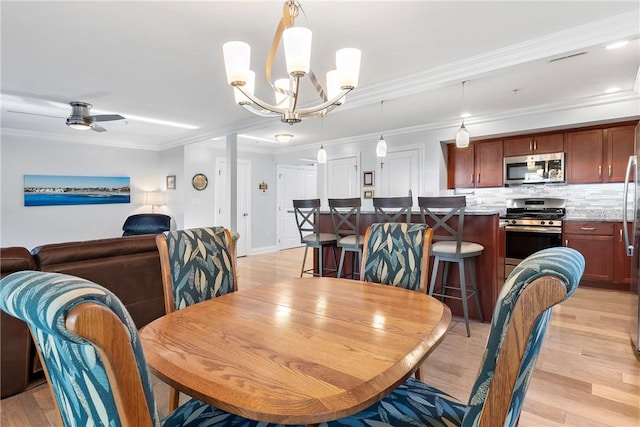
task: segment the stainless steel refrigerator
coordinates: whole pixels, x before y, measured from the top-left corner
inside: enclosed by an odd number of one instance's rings
[[[627,250],[627,256],[632,257],[631,266],[631,284],[630,289],[632,300],[631,308],[630,337],[636,356],[640,358],[640,296],[639,291],[640,269],[640,178],[638,175],[638,160],[640,157],[640,146],[639,142],[640,124],[636,128],[635,149],[637,155],[630,156],[627,168],[624,188],[623,205],[623,228],[625,243]]]

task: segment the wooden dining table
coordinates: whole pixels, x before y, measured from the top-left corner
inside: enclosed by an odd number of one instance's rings
[[[451,313],[447,306],[425,294],[394,287],[351,280],[322,277],[318,278],[295,278],[232,293],[202,302],[160,317],[143,328],[140,334],[147,362],[152,373],[181,392],[224,410],[254,420],[286,424],[314,424],[354,414],[377,402],[412,375],[444,336],[451,321]]]

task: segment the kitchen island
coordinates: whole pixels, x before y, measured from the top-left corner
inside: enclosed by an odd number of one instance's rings
[[[504,281],[504,246],[500,237],[500,210],[468,209],[465,213],[465,220],[463,240],[477,243],[484,246],[484,253],[477,258],[476,269],[477,281],[483,317],[487,322],[491,319],[499,291]],[[322,210],[319,217],[320,231],[326,233],[334,233],[330,212]],[[376,221],[375,211],[362,211],[360,217],[360,224],[361,234],[364,235],[367,227]],[[462,306],[459,300],[446,299],[445,303],[450,307],[454,315],[462,316]],[[328,267],[333,268],[333,260],[331,249],[327,248],[323,258]],[[458,283],[458,273],[457,268],[449,268],[449,282]],[[344,263],[343,272],[351,272],[351,256],[346,254]],[[474,304],[469,304],[469,318],[480,319]],[[414,211],[410,220],[414,223],[422,223],[421,217],[418,211]],[[457,214],[448,223],[453,227],[457,227]],[[314,263],[317,271],[318,255],[314,251]],[[433,226],[433,220],[427,219],[428,226]],[[433,269],[433,256],[430,263],[430,273]],[[338,247],[338,258],[341,251]],[[436,236],[441,231],[436,230]]]

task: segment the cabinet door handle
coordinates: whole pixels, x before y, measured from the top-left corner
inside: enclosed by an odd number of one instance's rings
[[[534,150],[537,150],[537,142],[535,139],[533,143],[534,145]]]
[[[480,181],[480,173],[478,173],[477,176],[477,182],[479,185]]]
[[[623,238],[623,231],[621,228],[619,231],[619,242],[621,242],[622,244]]]
[[[598,174],[601,179],[602,176],[602,165],[599,165],[598,170]]]
[[[529,150],[532,151],[533,151],[533,143],[534,142],[530,141],[530,146]]]
[[[593,231],[597,229],[594,227],[581,227],[581,230],[586,231]]]
[[[471,176],[471,183],[472,183],[476,182],[474,180],[474,173],[472,173]]]
[[[569,242],[567,238],[565,241],[565,247],[569,247]]]
[[[608,165],[608,176],[611,177],[612,175],[612,165]]]

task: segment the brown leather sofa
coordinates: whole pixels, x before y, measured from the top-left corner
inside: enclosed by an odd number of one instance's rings
[[[76,242],[49,244],[34,248],[30,253],[24,248],[0,248],[0,264],[3,276],[15,271],[36,269],[43,271],[62,273],[85,278],[108,288],[123,302],[139,329],[156,318],[164,314],[164,302],[159,257],[154,234]],[[33,349],[32,339],[24,323],[7,315],[2,312],[2,327],[0,339],[2,354],[0,378],[0,397],[4,398],[25,390],[30,382],[38,375],[39,361]]]
[[[31,342],[31,335],[25,323],[1,311],[0,316],[0,397],[6,397],[23,391],[28,385],[30,378]],[[0,248],[0,278],[14,272],[25,270],[36,270],[36,263],[29,251],[23,247]]]

